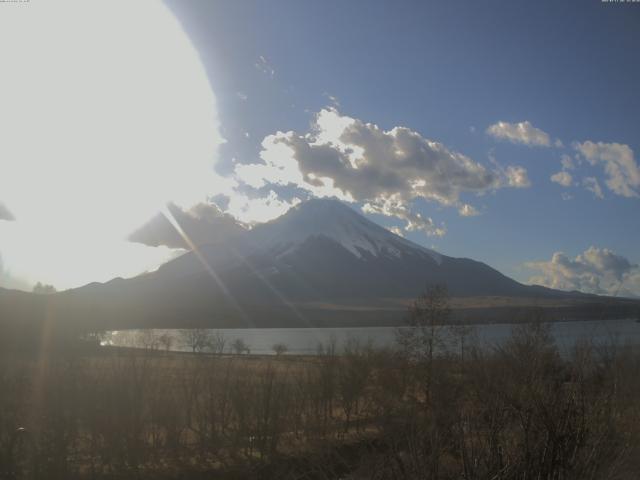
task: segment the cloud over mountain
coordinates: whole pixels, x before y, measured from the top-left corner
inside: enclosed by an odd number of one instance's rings
[[[127,240],[151,246],[165,246],[173,248],[191,249],[189,242],[197,246],[225,240],[241,231],[242,227],[229,215],[222,213],[216,205],[200,203],[185,211],[180,206],[173,204],[168,204],[167,213],[172,217],[171,221],[165,214],[159,213],[130,235]],[[188,239],[184,238],[174,225],[173,220]]]
[[[424,230],[427,234],[440,235],[445,232],[430,219],[412,213],[411,204],[415,199],[425,199],[443,206],[457,208],[463,216],[477,211],[460,199],[463,194],[482,194],[506,187],[520,188],[529,186],[526,170],[522,167],[512,166],[492,170],[464,155],[401,125],[386,131],[374,124],[340,114],[335,108],[326,108],[317,113],[310,131],[306,133],[280,132],[266,137],[262,143],[261,163],[237,165],[235,169],[236,179],[254,188],[262,188],[268,185],[294,186],[318,197],[334,196],[343,200],[364,202],[370,211],[396,217],[406,222],[405,230]]]
[[[361,210],[366,213],[380,214],[385,216],[397,218],[406,222],[404,229],[406,231],[421,231],[430,236],[444,236],[446,233],[446,228],[443,224],[438,225],[429,217],[425,217],[419,213],[410,211],[401,201],[394,201],[394,199],[389,199],[381,203],[365,203]]]
[[[589,293],[612,295],[633,296],[640,296],[640,266],[631,263],[628,259],[605,248],[592,247],[572,259],[562,252],[556,252],[549,261],[528,262],[524,265],[533,270],[539,271],[539,274],[531,277],[528,282],[553,288],[565,290],[577,290]]]
[[[530,146],[538,146],[547,147],[551,146],[551,140],[549,135],[542,130],[533,126],[529,121],[525,121],[517,123],[512,123],[500,121],[487,128],[486,133],[496,139],[508,141],[512,143]]]
[[[228,201],[226,205],[225,212],[231,215],[241,222],[250,225],[268,221],[278,217],[285,213],[292,207],[300,203],[300,199],[296,197],[289,199],[281,199],[275,191],[271,190],[267,195],[250,196],[238,191],[228,196]]]

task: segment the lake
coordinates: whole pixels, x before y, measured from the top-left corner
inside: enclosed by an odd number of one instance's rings
[[[225,352],[231,352],[231,344],[239,338],[248,346],[251,354],[274,354],[273,345],[284,344],[289,354],[317,354],[319,344],[328,345],[333,342],[339,352],[349,340],[356,340],[361,343],[369,343],[379,347],[392,346],[395,341],[396,327],[359,327],[355,328],[270,328],[248,329],[221,329],[211,330],[212,334],[220,336],[225,339]],[[589,339],[598,344],[611,343],[622,345],[640,345],[640,324],[631,318],[621,320],[558,322],[551,324],[551,332],[561,351],[567,351],[579,341]],[[177,329],[157,330],[129,330],[110,332],[104,343],[109,345],[144,348],[161,348],[156,341],[159,336],[166,335],[172,338],[171,351],[190,351],[191,349],[184,341],[183,331]],[[511,334],[514,324],[475,325],[473,335],[477,343],[486,346],[498,345],[506,340]]]

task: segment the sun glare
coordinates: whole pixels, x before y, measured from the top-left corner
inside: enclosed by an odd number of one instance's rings
[[[7,6],[0,17],[0,57],[3,63],[2,84],[0,91],[0,200],[17,220],[0,222],[0,252],[12,277],[28,283],[43,281],[65,289],[95,280],[136,274],[157,265],[176,253],[164,248],[151,248],[125,242],[125,236],[149,218],[169,200],[188,206],[216,192],[217,178],[212,170],[220,137],[215,99],[198,55],[176,19],[160,1],[138,0],[134,2],[102,1],[33,2]]]

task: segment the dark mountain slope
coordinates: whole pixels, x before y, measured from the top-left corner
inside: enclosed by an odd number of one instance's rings
[[[224,327],[397,324],[405,314],[408,302],[431,284],[445,284],[454,298],[454,313],[473,321],[508,321],[528,318],[533,310],[543,307],[550,313],[549,319],[627,317],[638,308],[638,302],[601,297],[520,284],[485,264],[469,259],[448,257],[408,241],[371,222],[347,206],[335,200],[312,200],[294,208],[280,218],[249,230],[238,231],[229,240],[203,246],[167,263],[154,272],[130,279],[118,279],[40,298],[30,294],[0,295],[0,316],[4,310],[10,317],[49,319],[79,328],[187,327],[201,325]]]

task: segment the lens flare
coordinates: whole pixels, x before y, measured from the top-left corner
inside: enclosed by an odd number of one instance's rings
[[[6,271],[31,282],[41,281],[65,288],[119,276],[132,275],[156,266],[175,253],[167,249],[146,247],[125,242],[125,236],[158,211],[168,200],[188,206],[219,192],[221,184],[213,169],[221,141],[215,97],[199,57],[177,20],[161,2],[153,0],[119,1],[79,1],[9,3],[0,17],[0,57],[3,63],[2,86],[0,90],[0,201],[11,213],[16,221],[0,221],[0,248]]]

